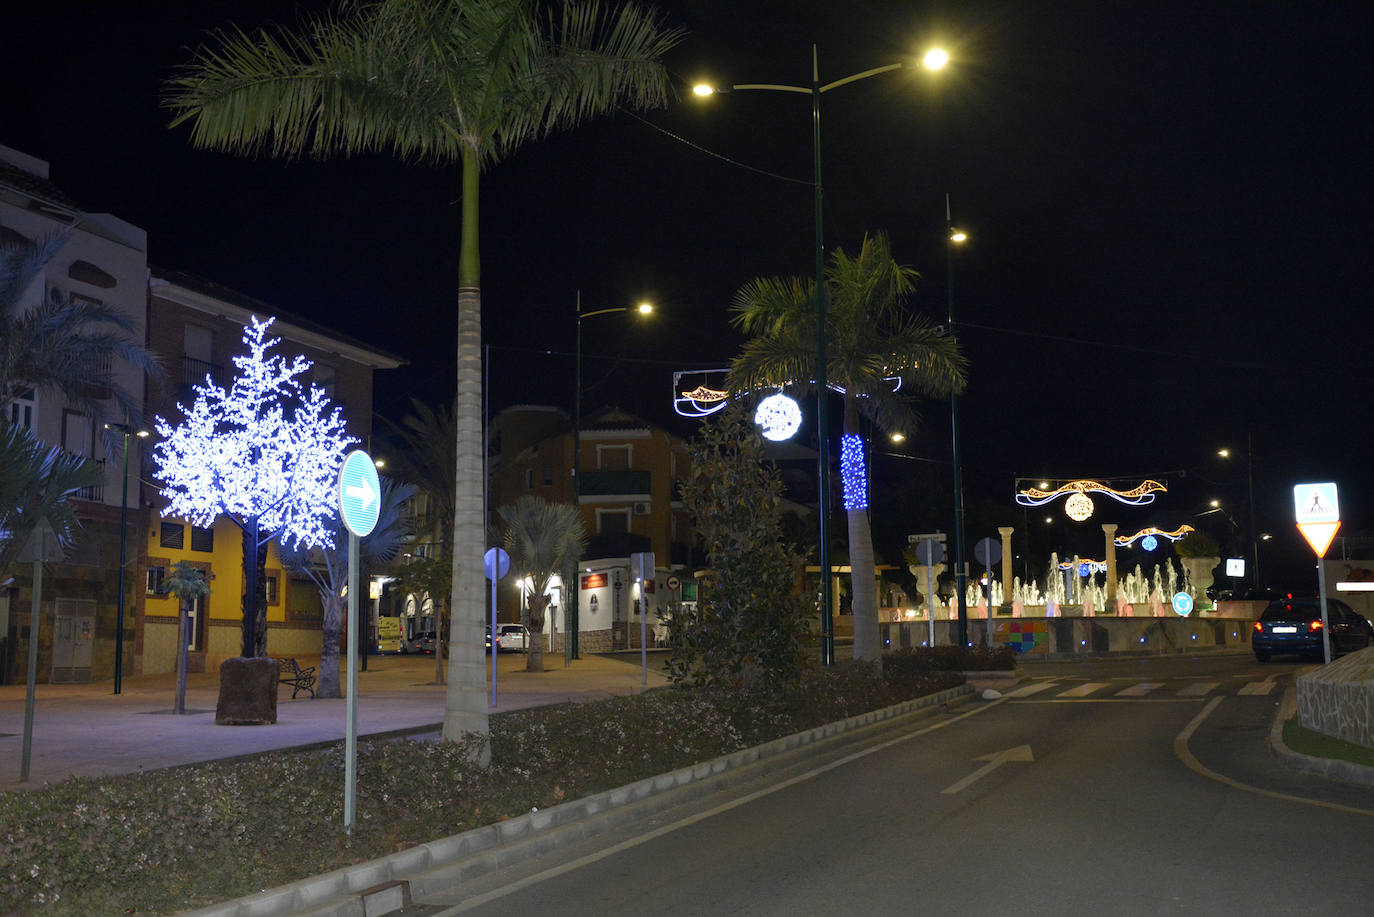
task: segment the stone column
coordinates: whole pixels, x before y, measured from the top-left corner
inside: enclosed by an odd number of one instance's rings
[[[1109,614],[1115,614],[1117,607],[1117,583],[1116,548],[1114,540],[1117,524],[1104,524],[1101,525],[1105,535],[1105,547],[1104,551],[1107,583],[1104,613]]]
[[[1014,567],[1011,540],[1011,536],[1014,531],[1014,527],[1004,527],[999,526],[998,531],[1001,536],[1003,603],[1009,605],[1013,602],[1013,577]]]

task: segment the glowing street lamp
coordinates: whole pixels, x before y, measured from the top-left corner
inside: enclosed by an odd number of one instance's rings
[[[704,82],[696,84],[691,91],[700,98],[736,91],[752,90],[797,93],[811,98],[813,160],[815,279],[816,314],[817,318],[816,366],[819,499],[818,507],[821,583],[822,664],[834,663],[834,644],[830,571],[830,545],[828,512],[830,504],[827,387],[825,317],[827,312],[824,269],[825,251],[823,236],[823,189],[821,163],[820,101],[822,94],[844,85],[908,66],[904,61],[865,70],[825,84],[820,83],[817,48],[814,44],[812,50],[813,77],[810,86],[761,83],[745,83],[719,87]],[[938,70],[950,62],[948,52],[932,48],[922,59],[922,66],[930,70]]]
[[[580,290],[576,294],[575,379],[573,450],[573,503],[580,517],[580,427],[582,384],[582,320],[587,318],[616,313],[634,312],[645,317],[654,311],[654,306],[645,300],[633,307],[614,307],[582,312]],[[575,583],[565,616],[565,660],[579,659],[578,632],[578,619],[580,592]],[[574,568],[582,558],[575,558]]]

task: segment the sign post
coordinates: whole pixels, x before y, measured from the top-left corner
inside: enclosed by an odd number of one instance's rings
[[[986,630],[984,643],[986,647],[991,648],[993,641],[993,631],[991,601],[991,567],[1001,559],[1001,544],[988,536],[976,543],[974,550],[975,558],[985,566],[986,591]]]
[[[489,628],[489,640],[491,652],[491,683],[490,706],[494,709],[497,705],[497,661],[499,653],[499,637],[497,627],[497,582],[509,573],[510,561],[508,553],[499,547],[494,547],[487,550],[484,555],[484,571],[491,584],[491,604]]]
[[[919,563],[927,567],[927,578],[928,646],[935,647],[934,620],[935,583],[934,566],[944,562],[946,538],[944,534],[938,532],[930,535],[917,535],[909,536],[909,541],[917,541],[916,556]]]
[[[647,686],[647,591],[654,578],[655,572],[655,560],[653,552],[639,552],[631,555],[633,573],[639,584],[641,631],[641,651],[642,685]]]
[[[36,695],[36,676],[37,672],[43,564],[48,561],[60,561],[65,559],[65,555],[50,524],[45,519],[41,519],[16,559],[19,562],[31,562],[33,566],[33,583],[28,644],[27,684],[22,746],[20,782],[28,782],[30,770]]]
[[[357,759],[357,664],[361,629],[359,619],[359,566],[360,540],[372,532],[378,520],[380,508],[380,485],[374,462],[366,451],[356,450],[346,454],[339,476],[338,493],[340,516],[349,532],[347,618],[348,647],[346,701],[346,753],[344,823],[346,833],[351,835],[355,818]]]
[[[1324,556],[1340,526],[1337,484],[1330,482],[1325,483],[1301,484],[1294,487],[1295,517],[1298,529],[1313,549],[1318,559],[1318,574],[1321,618],[1323,635],[1324,663],[1331,663],[1331,641],[1327,603]]]

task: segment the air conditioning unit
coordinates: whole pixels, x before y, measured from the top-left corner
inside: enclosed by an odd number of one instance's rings
[[[633,504],[633,514],[639,516],[645,516],[650,514],[650,504],[647,502],[637,502]]]

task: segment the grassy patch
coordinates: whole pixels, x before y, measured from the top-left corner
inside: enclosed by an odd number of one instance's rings
[[[0,915],[162,914],[215,903],[389,853],[712,758],[770,739],[961,684],[962,675],[909,668],[883,676],[877,666],[851,663],[806,672],[800,684],[767,695],[722,691],[662,689],[631,697],[510,712],[490,718],[492,766],[484,772],[470,764],[472,744],[407,741],[360,742],[356,823],[352,837],[342,834],[343,743],[325,750],[273,752],[246,761],[220,762],[115,778],[72,779],[40,790],[0,794]]]
[[[1294,751],[1314,757],[1342,760],[1374,768],[1374,750],[1357,744],[1351,743],[1310,730],[1300,725],[1296,715],[1285,722],[1283,728],[1283,739],[1285,744]]]

